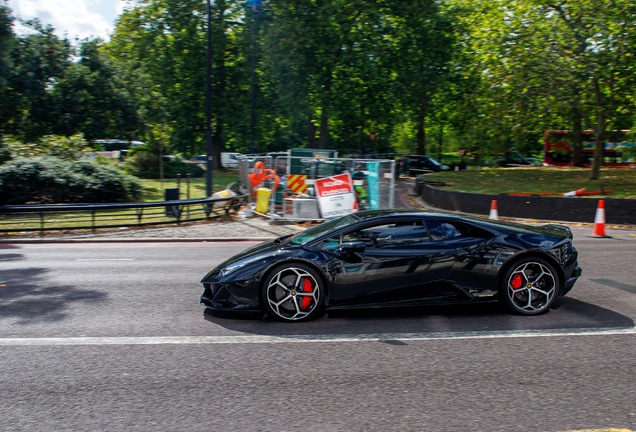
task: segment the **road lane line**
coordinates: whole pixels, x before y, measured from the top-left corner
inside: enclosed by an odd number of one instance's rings
[[[40,338],[0,338],[0,346],[47,346],[70,345],[155,345],[178,344],[261,344],[284,343],[314,343],[318,342],[327,343],[390,341],[416,341],[439,340],[482,339],[581,336],[610,335],[631,335],[636,334],[636,327],[626,328],[570,329],[558,330],[533,330],[482,332],[451,332],[429,333],[397,333],[375,334],[341,335],[283,335],[279,336],[261,335],[213,336],[175,336],[121,337],[62,337]]]
[[[132,261],[135,259],[76,259],[74,260],[81,261]]]

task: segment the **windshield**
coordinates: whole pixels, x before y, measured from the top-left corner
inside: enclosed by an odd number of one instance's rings
[[[428,158],[429,161],[435,165],[440,166],[441,166],[441,163],[436,160],[432,158]]]
[[[319,225],[299,233],[285,240],[284,243],[289,244],[289,243],[298,245],[305,244],[327,233],[352,224],[359,221],[361,219],[352,214],[329,221],[325,222]]]

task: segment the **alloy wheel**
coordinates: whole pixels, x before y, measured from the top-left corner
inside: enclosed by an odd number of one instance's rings
[[[300,320],[310,315],[316,308],[320,301],[320,286],[312,274],[302,268],[290,267],[279,271],[270,281],[267,287],[266,294],[266,301],[275,314],[285,320],[293,321]]]
[[[550,269],[543,264],[536,262],[528,262],[520,265],[511,273],[507,285],[507,293],[512,305],[520,311],[525,312],[538,312],[548,307],[556,292],[556,280]]]

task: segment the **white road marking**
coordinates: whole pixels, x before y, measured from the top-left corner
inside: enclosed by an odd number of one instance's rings
[[[0,338],[0,346],[46,346],[69,345],[155,345],[178,344],[261,344],[284,343],[331,343],[354,342],[448,340],[467,339],[489,339],[512,338],[551,337],[610,335],[631,335],[636,334],[636,327],[626,328],[570,329],[558,330],[524,330],[518,331],[464,332],[417,333],[362,334],[354,335],[292,335],[270,336],[265,335],[227,336],[174,336],[134,337],[62,337],[40,338]]]
[[[74,260],[81,261],[131,261],[135,259],[76,259]]]

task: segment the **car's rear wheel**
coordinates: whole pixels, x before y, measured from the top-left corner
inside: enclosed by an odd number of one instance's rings
[[[267,313],[276,320],[287,322],[297,322],[311,320],[319,315],[324,305],[324,288],[322,280],[316,271],[310,267],[299,263],[292,263],[276,267],[264,281],[262,299]]]
[[[544,259],[532,257],[519,260],[509,267],[501,281],[500,292],[500,297],[508,309],[515,313],[523,315],[536,315],[547,311],[557,297],[560,284],[558,273],[552,265]]]

